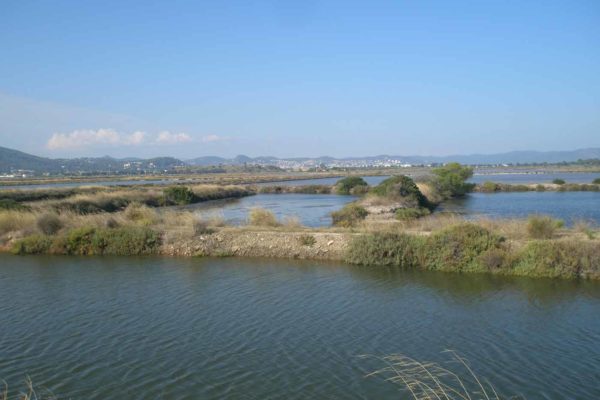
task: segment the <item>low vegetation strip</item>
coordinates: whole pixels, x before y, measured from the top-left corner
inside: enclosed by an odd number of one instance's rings
[[[143,204],[150,207],[156,207],[191,204],[205,201],[236,198],[252,195],[257,192],[249,188],[237,186],[198,185],[189,187],[181,185],[169,187],[137,187],[110,189],[99,189],[87,191],[76,190],[62,191],[49,190],[46,196],[40,191],[34,195],[30,193],[21,195],[11,194],[14,198],[22,200],[15,200],[11,198],[2,199],[0,205],[3,209],[30,208],[41,210],[51,210],[55,212],[69,211],[81,214],[122,211],[130,204],[135,203]]]
[[[372,266],[396,266],[404,268],[415,268],[427,270],[462,272],[484,272],[511,275],[562,278],[600,279],[600,247],[599,242],[567,240],[537,240],[518,243],[510,242],[480,226],[469,223],[464,223],[424,236],[402,233],[375,233],[355,236],[349,244],[345,259],[348,263]]]
[[[566,192],[575,192],[579,191],[596,192],[600,192],[600,181],[588,184],[584,183],[567,183],[555,180],[555,182],[548,184],[516,184],[498,183],[489,181],[476,185],[472,190],[476,192],[486,193],[507,192],[525,192],[534,191],[543,192],[547,191]]]
[[[160,235],[151,229],[144,227],[124,227],[120,228],[78,228],[60,235],[52,235],[34,234],[16,242],[13,248],[14,254],[51,254],[74,255],[134,255],[157,254],[161,241]]]

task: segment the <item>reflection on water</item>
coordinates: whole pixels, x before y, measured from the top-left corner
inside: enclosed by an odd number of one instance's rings
[[[571,224],[575,221],[582,220],[600,223],[600,192],[507,192],[487,194],[483,193],[472,193],[460,199],[454,199],[442,203],[438,210],[464,214],[468,217],[511,218],[523,218],[533,214],[546,214],[565,220],[567,224]]]
[[[259,195],[230,200],[222,200],[195,204],[185,208],[195,210],[197,214],[206,219],[215,216],[223,217],[229,224],[237,225],[246,223],[250,210],[257,207],[267,209],[273,212],[281,222],[288,217],[296,217],[304,226],[317,227],[331,225],[331,212],[338,210],[348,203],[353,201],[357,198],[352,196],[326,195],[322,194],[257,194]]]
[[[522,394],[529,399],[600,398],[598,379],[600,360],[600,283],[516,278],[346,266],[334,263],[324,263],[237,259],[217,259],[31,257],[0,256],[0,376],[12,383],[21,381],[25,376],[65,398],[100,399],[124,397],[190,399],[253,399],[276,398],[391,399],[402,398],[396,387],[375,378],[365,379],[363,375],[382,365],[357,357],[361,354],[380,355],[402,353],[421,360],[444,361],[440,351],[450,347],[462,353],[480,375],[489,378],[503,394]]]

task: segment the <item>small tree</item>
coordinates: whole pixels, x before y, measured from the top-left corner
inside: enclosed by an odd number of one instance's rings
[[[475,184],[465,182],[473,176],[473,169],[470,167],[464,166],[458,163],[450,163],[441,167],[435,168],[431,171],[434,175],[433,182],[434,186],[443,197],[456,197],[463,196],[472,190]]]
[[[173,186],[168,188],[164,189],[164,196],[166,204],[172,204],[183,205],[192,203],[195,197],[194,192],[189,188],[185,186]]]
[[[558,178],[557,178],[553,180],[552,183],[558,185],[564,185],[566,183],[565,180]]]
[[[410,177],[403,175],[399,175],[397,176],[391,176],[383,181],[372,190],[375,195],[396,200],[401,200],[405,203],[406,207],[414,208],[429,207],[429,203],[426,197],[421,192],[415,183]]]
[[[360,221],[364,220],[368,214],[366,209],[354,203],[350,203],[345,206],[340,210],[331,213],[333,225],[343,227],[351,227]]]
[[[347,177],[340,180],[335,185],[336,189],[336,193],[342,195],[349,195],[353,189],[360,186],[364,187],[368,186],[367,182],[363,178],[355,176],[350,176],[352,177]]]

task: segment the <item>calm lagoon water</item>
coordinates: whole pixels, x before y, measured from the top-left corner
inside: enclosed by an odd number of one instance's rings
[[[347,196],[316,194],[260,194],[253,196],[246,197],[239,199],[214,201],[187,206],[186,209],[193,209],[200,216],[209,218],[213,216],[223,217],[228,223],[237,225],[246,223],[250,210],[257,207],[267,209],[273,212],[279,220],[283,221],[287,217],[296,217],[303,225],[313,227],[330,226],[332,222],[330,214],[334,211],[341,209],[344,205],[355,200],[355,196]]]
[[[380,356],[398,352],[423,360],[441,361],[447,358],[439,352],[449,348],[461,352],[479,374],[491,380],[502,394],[522,394],[528,399],[600,399],[600,283],[403,271],[306,262],[229,259],[22,257],[2,255],[0,259],[0,374],[15,390],[28,374],[38,386],[49,389],[61,399],[157,398],[184,399],[406,399],[395,386],[378,378],[365,378],[365,374],[381,366],[376,360],[357,357],[363,354]]]
[[[569,224],[579,220],[583,220],[600,224],[600,192],[504,192],[491,194],[481,193],[472,193],[461,199],[456,199],[444,202],[439,208],[440,211],[447,211],[460,213],[468,217],[511,218],[524,218],[532,214],[546,214],[562,219]]]

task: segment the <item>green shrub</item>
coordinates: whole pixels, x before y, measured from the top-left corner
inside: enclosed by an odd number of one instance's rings
[[[558,178],[557,178],[553,180],[552,183],[558,185],[564,185],[566,183],[565,180]]]
[[[422,217],[431,213],[428,208],[401,208],[396,210],[395,215],[396,219],[404,221],[409,220],[416,219]]]
[[[354,186],[350,191],[350,193],[351,195],[360,196],[367,194],[369,191],[369,186]]]
[[[337,194],[344,195],[349,195],[354,188],[359,187],[367,187],[368,185],[366,181],[365,182],[363,178],[355,176],[350,176],[352,177],[347,177],[342,179],[337,182],[335,186]]]
[[[113,255],[143,255],[152,254],[156,252],[161,243],[160,235],[151,229],[144,227],[124,227],[115,229],[98,229],[92,239],[92,244],[96,254]]]
[[[487,181],[480,185],[480,191],[485,193],[489,193],[496,192],[500,190],[500,186],[494,182],[488,181]]]
[[[552,218],[548,216],[538,215],[533,215],[528,218],[527,225],[527,230],[529,237],[536,239],[549,239],[553,237],[556,230],[564,226],[564,222],[561,220],[557,220]]]
[[[303,246],[312,247],[315,243],[316,245],[316,239],[313,235],[307,234],[302,234],[298,239],[301,245]]]
[[[75,228],[67,233],[65,242],[64,243],[65,247],[63,251],[67,254],[80,255],[92,255],[102,253],[95,247],[98,243],[92,243],[96,230],[91,227]],[[60,252],[59,248],[55,248],[56,251]]]
[[[422,262],[426,269],[449,271],[478,270],[484,269],[479,260],[480,255],[489,250],[499,248],[504,239],[479,226],[468,223],[463,223],[434,233],[427,238],[422,257]]]
[[[279,225],[279,224],[275,216],[271,211],[260,208],[255,208],[250,211],[249,216],[249,224],[255,226],[263,226],[274,227]]]
[[[47,235],[52,235],[56,233],[62,229],[63,224],[59,216],[55,214],[51,213],[47,213],[40,215],[37,219],[36,223],[39,230],[43,233]]]
[[[510,185],[510,190],[508,191],[515,192],[526,192],[531,190],[531,188],[527,185],[522,184],[519,184],[515,185]]]
[[[595,179],[591,182],[596,185],[600,185],[600,177]]]
[[[540,184],[537,184],[535,188],[537,192],[544,192],[546,191],[546,187],[544,185]]]
[[[16,201],[12,199],[0,199],[0,210],[9,210],[22,211],[26,211],[30,210],[30,207],[23,205]]]
[[[462,196],[473,190],[475,184],[465,182],[473,176],[473,169],[462,165],[458,163],[449,163],[442,167],[434,168],[432,172],[434,176],[432,182],[434,186],[440,194],[447,198],[452,197]]]
[[[517,261],[512,272],[519,275],[573,278],[577,277],[586,278],[600,278],[600,246],[594,243],[577,241],[534,241],[527,244],[517,256]]]
[[[180,205],[185,205],[194,202],[195,196],[194,192],[189,188],[185,186],[173,186],[164,189],[164,196],[165,204],[169,205],[173,204]]]
[[[499,248],[491,248],[484,252],[479,255],[478,260],[479,264],[485,268],[492,271],[497,270],[505,266],[509,258],[509,254],[506,250]]]
[[[365,219],[368,214],[365,208],[360,206],[355,203],[349,203],[340,210],[331,213],[333,225],[343,227],[352,227],[357,223]]]
[[[152,254],[156,252],[161,242],[160,235],[151,229],[143,227],[125,227],[113,229],[85,227],[72,230],[65,235],[53,237],[45,235],[32,235],[17,242],[13,248],[13,252],[19,254],[39,254],[44,253],[78,255],[137,255]]]
[[[427,208],[430,206],[425,196],[421,192],[415,183],[410,177],[403,175],[398,175],[387,178],[371,190],[371,193],[381,197],[384,197],[395,200],[401,200],[407,207],[414,208]]]
[[[12,253],[21,255],[26,254],[43,254],[48,252],[52,243],[52,238],[46,235],[39,235],[37,234],[29,236],[17,241],[14,245],[12,249]]]
[[[348,263],[375,266],[397,266],[406,268],[419,267],[419,254],[424,241],[421,237],[407,234],[379,233],[365,235],[361,235],[352,239],[345,257]]]

